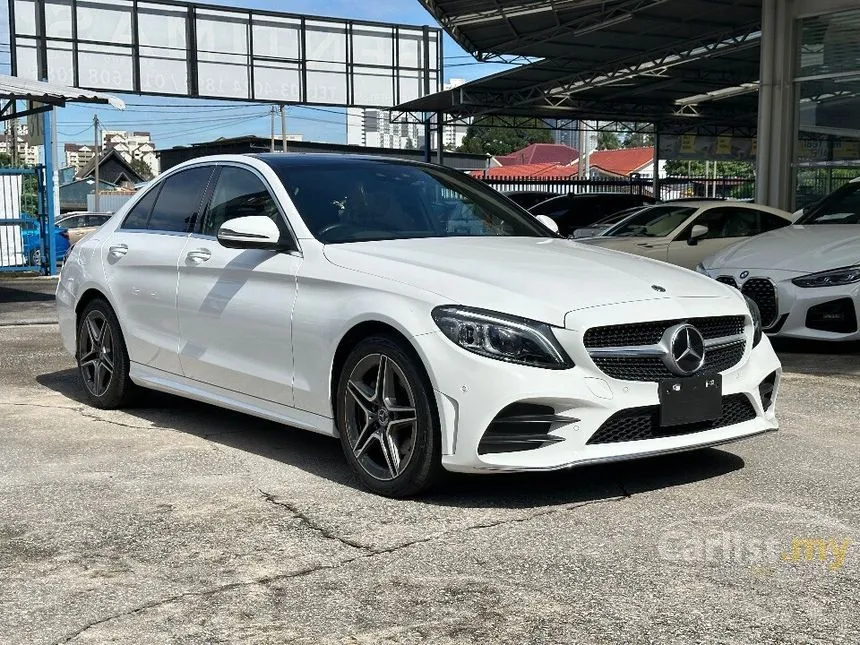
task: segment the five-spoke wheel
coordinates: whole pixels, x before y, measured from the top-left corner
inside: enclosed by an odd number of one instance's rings
[[[376,337],[361,341],[352,351],[341,371],[337,396],[338,425],[345,454],[356,472],[369,487],[377,492],[393,496],[411,495],[427,488],[437,476],[440,468],[438,421],[426,377],[406,348],[394,338]]]
[[[91,394],[96,397],[103,396],[109,387],[114,370],[113,347],[113,337],[106,316],[100,310],[91,310],[83,320],[82,328],[85,333],[81,334],[78,340],[79,364],[84,385]]]
[[[85,305],[78,318],[77,343],[77,358],[79,375],[90,403],[99,408],[113,408],[120,407],[128,402],[134,391],[134,386],[129,377],[129,361],[122,333],[116,316],[109,304],[101,298],[96,298]]]

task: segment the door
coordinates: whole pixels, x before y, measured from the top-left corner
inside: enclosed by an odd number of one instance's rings
[[[293,241],[283,215],[264,180],[253,170],[241,166],[225,165],[220,168],[210,202],[195,233],[191,237],[180,261],[179,273],[178,304],[181,337],[180,360],[185,375],[189,378],[239,393],[286,405],[292,405],[293,356],[291,334],[291,317],[297,290],[296,275],[301,263],[300,254],[267,250],[231,249],[221,246],[215,237],[221,224],[229,219],[251,215],[267,215],[277,223],[282,233],[282,239]]]
[[[178,357],[179,333],[176,299],[179,260],[198,212],[212,172],[212,165],[192,168],[173,174],[150,189],[130,211],[118,229],[107,238],[102,248],[105,276],[115,304],[131,361],[176,374],[181,374]]]
[[[711,208],[701,213],[669,246],[668,259],[670,263],[692,269],[703,260],[735,242],[762,232],[761,212],[755,209],[738,206]],[[692,225],[703,225],[708,227],[708,233],[691,244],[689,242]]]

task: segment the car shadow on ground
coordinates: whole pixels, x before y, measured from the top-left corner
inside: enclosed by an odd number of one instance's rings
[[[741,469],[745,462],[733,453],[716,449],[705,449],[633,461],[595,465],[553,472],[481,475],[449,474],[441,485],[420,501],[427,503],[466,508],[522,508],[586,502],[619,497],[706,480]],[[165,430],[187,433],[209,441],[278,461],[341,485],[362,490],[361,484],[351,472],[337,440],[331,438],[171,395],[145,390],[135,406],[122,410],[126,414],[140,419],[144,427],[151,424],[154,432]],[[36,376],[39,384],[86,406],[75,368]],[[113,412],[92,411],[109,422]]]
[[[53,284],[47,287],[43,287],[39,290],[32,288],[18,288],[0,284],[0,304],[8,304],[30,302],[39,302],[52,301],[56,298],[53,292]],[[51,288],[50,292],[46,291]]]

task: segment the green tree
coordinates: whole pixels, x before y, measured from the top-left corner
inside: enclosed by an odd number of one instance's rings
[[[635,132],[627,132],[623,139],[623,148],[642,147],[648,147],[653,145],[653,135],[649,133]]]
[[[140,177],[146,181],[150,180],[154,177],[152,171],[148,164],[141,158],[133,158],[129,165]]]
[[[613,150],[618,149],[622,146],[618,135],[616,132],[608,131],[598,131],[597,148],[599,150]]]
[[[523,148],[533,143],[552,143],[553,139],[550,128],[545,122],[537,118],[521,117],[503,117],[490,116],[479,120],[469,126],[462,145],[458,148],[459,152],[478,154],[484,154],[488,153],[494,156],[506,155]]]
[[[695,160],[690,161],[682,160],[670,160],[665,163],[667,176],[686,177],[704,177],[706,173],[705,161]],[[754,164],[749,162],[733,161],[717,161],[716,166],[717,177],[730,177],[753,178],[755,174]],[[713,177],[713,161],[708,166],[708,175]]]

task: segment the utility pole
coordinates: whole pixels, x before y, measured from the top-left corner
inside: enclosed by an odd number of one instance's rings
[[[287,153],[287,142],[286,119],[286,114],[285,107],[282,103],[280,106],[281,127],[282,145],[282,151]]]
[[[273,153],[275,152],[275,107],[273,104],[270,111],[270,152]]]
[[[94,134],[94,180],[95,184],[94,189],[94,212],[101,212],[100,209],[100,152],[99,132],[100,126],[97,114],[94,114],[93,120]]]

